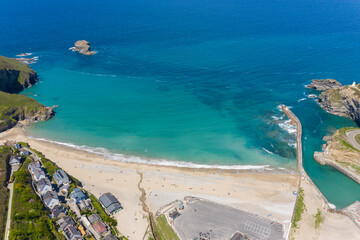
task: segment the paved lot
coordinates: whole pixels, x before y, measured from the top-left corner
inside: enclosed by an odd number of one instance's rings
[[[228,240],[235,232],[239,231],[246,234],[250,239],[271,240],[283,239],[283,228],[281,224],[256,215],[226,206],[206,201],[200,200],[186,205],[182,213],[174,222],[175,228],[179,236],[183,240],[191,240],[197,237],[207,237],[204,239],[223,240]]]

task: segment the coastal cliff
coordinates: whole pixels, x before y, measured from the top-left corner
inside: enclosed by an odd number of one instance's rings
[[[355,181],[360,184],[360,150],[357,145],[359,144],[360,140],[360,128],[342,128],[338,130],[330,137],[326,137],[327,143],[323,147],[323,152],[314,152],[314,159],[323,165],[329,165],[337,169],[347,175]],[[353,139],[349,133],[354,132],[354,131],[359,132],[359,137],[355,136]]]
[[[8,58],[0,55],[0,91],[11,93],[18,93],[23,90],[35,84],[38,80],[36,72],[33,70],[26,64],[13,59]]]
[[[34,99],[22,95],[14,94],[12,93],[17,93],[31,86],[37,82],[37,76],[35,71],[31,69],[28,65],[6,57],[0,56],[0,132],[4,131],[13,127],[20,121],[24,121],[33,122],[38,120],[45,121],[49,119],[55,115],[54,109],[57,107],[47,107],[41,104]]]
[[[358,124],[360,124],[360,84],[356,85],[355,84],[343,86],[335,80],[331,79],[327,79],[323,80],[313,80],[311,84],[305,87],[323,91],[318,97],[318,102],[323,109],[332,114],[340,116],[344,116],[349,117],[353,120]]]

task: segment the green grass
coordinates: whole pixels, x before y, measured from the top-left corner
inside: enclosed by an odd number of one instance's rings
[[[94,207],[94,209],[93,211],[99,215],[102,219],[105,222],[110,226],[115,227],[117,226],[117,222],[116,219],[113,218],[106,214],[106,213],[102,207],[98,199],[96,198],[91,194],[87,192],[86,192],[89,197],[91,200]]]
[[[17,80],[18,80],[19,83],[23,85],[25,83],[25,79],[27,78],[29,74],[35,74],[35,71],[34,71],[26,64],[20,62],[14,59],[12,59],[2,56],[0,56],[0,70],[9,69],[17,71],[21,72],[20,73]]]
[[[302,215],[303,213],[306,209],[306,207],[304,203],[304,193],[303,188],[300,188],[298,195],[298,196],[295,209],[294,211],[294,215],[292,224],[294,228],[297,228],[298,226],[298,222],[302,219]]]
[[[44,109],[43,105],[39,103],[35,100],[31,98],[21,95],[15,94],[11,94],[0,91],[0,133],[4,129],[15,126],[18,121],[23,119],[29,116],[33,116],[37,113],[42,111]]]
[[[314,215],[315,221],[315,229],[318,229],[321,223],[322,224],[324,222],[324,218],[320,209],[318,209],[316,214]]]
[[[6,182],[11,170],[7,162],[10,157],[11,153],[11,149],[7,147],[1,145],[0,150],[0,239],[3,239],[5,232],[7,212],[8,198],[9,194],[8,190],[6,186]]]
[[[340,90],[338,89],[330,89],[329,91],[328,89],[329,96],[330,94],[330,99],[331,101],[339,104],[342,103],[342,97],[340,93]]]
[[[161,240],[179,240],[178,236],[176,234],[169,224],[167,222],[165,215],[161,214],[156,220],[156,231],[160,239]]]
[[[28,164],[33,160],[28,156],[21,169],[16,172],[15,175],[13,202],[11,217],[11,221],[10,240],[15,239],[63,239],[65,238],[56,231],[54,222],[50,218],[48,212],[43,205],[40,199],[32,189],[30,174],[27,169]]]
[[[83,190],[86,194],[91,200],[94,207],[94,209],[91,213],[97,213],[105,223],[107,223],[111,228],[112,234],[117,235],[119,234],[117,229],[116,228],[117,224],[117,220],[107,215],[103,208],[102,208],[100,203],[98,199],[88,192],[84,190]],[[31,148],[30,147],[27,143],[20,143],[23,145],[28,147],[34,152],[37,154],[46,170],[50,176],[54,176],[53,175],[57,169],[62,169],[57,166],[57,164],[48,159],[40,152],[35,149]],[[78,187],[82,187],[82,183],[76,178],[67,173],[66,173],[69,177],[71,180],[69,191],[70,194],[74,188]],[[123,237],[119,239],[127,239]]]

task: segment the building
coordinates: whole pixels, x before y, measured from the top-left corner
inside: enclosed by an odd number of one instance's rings
[[[107,235],[102,239],[107,240],[118,240],[118,238],[111,234]]]
[[[28,166],[28,170],[33,174],[35,169],[40,168],[41,166],[40,162],[38,161],[33,161],[35,162],[31,162]]]
[[[78,229],[80,232],[83,238],[86,234],[86,233],[83,226],[81,224],[78,228]]]
[[[82,236],[79,230],[73,225],[69,225],[64,228],[63,233],[68,240],[82,239]]]
[[[17,150],[22,148],[21,144],[17,143],[14,143],[13,146],[16,150],[17,148]]]
[[[85,211],[87,210],[91,211],[93,208],[92,204],[91,203],[90,199],[86,199],[88,200],[80,200],[80,203],[79,201],[78,205],[81,211]]]
[[[71,217],[67,216],[65,217],[60,218],[57,222],[57,224],[59,227],[59,231],[62,231],[63,230],[69,225],[75,226],[75,222],[74,221]]]
[[[43,195],[43,201],[47,208],[52,209],[57,205],[60,203],[58,197],[57,193],[53,191],[49,191],[44,194],[46,195]]]
[[[76,204],[79,204],[80,201],[88,199],[87,198],[87,197],[84,193],[83,191],[78,188],[74,188],[72,192],[70,194],[70,198],[76,202]]]
[[[56,170],[53,176],[53,177],[55,181],[59,186],[62,185],[68,185],[70,182],[70,180],[66,173],[62,170]]]
[[[115,197],[110,193],[106,193],[102,195],[101,195],[99,199],[100,203],[107,213],[107,214],[111,215],[114,214],[122,209],[122,207],[121,205]]]
[[[15,156],[11,156],[9,163],[9,164],[13,166],[14,165],[20,165],[21,163],[21,156],[19,155]]]
[[[34,176],[35,181],[38,181],[46,177],[45,173],[41,168],[38,168],[34,169],[33,174],[33,178]]]
[[[20,155],[30,155],[30,152],[26,150],[21,150],[20,153]]]
[[[59,190],[60,194],[61,193],[66,197],[69,191],[70,186],[68,185],[62,185]]]
[[[98,221],[97,221],[94,223],[92,225],[96,232],[100,235],[105,234],[103,233],[107,232],[107,226],[100,220]]]
[[[239,232],[237,232],[229,239],[232,240],[248,240],[248,238],[246,237],[247,236]]]
[[[100,216],[96,214],[93,214],[87,217],[89,222],[92,224],[97,221],[101,220]]]
[[[55,219],[53,218],[61,218],[66,217],[68,213],[66,208],[61,205],[57,205],[52,209],[51,218]]]
[[[37,183],[37,189],[40,194],[43,195],[47,192],[50,191],[54,190],[53,189],[49,179],[45,177],[45,178],[40,179]]]

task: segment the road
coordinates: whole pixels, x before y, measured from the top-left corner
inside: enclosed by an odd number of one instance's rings
[[[9,191],[9,198],[8,207],[6,224],[5,231],[5,240],[8,240],[9,238],[10,229],[11,225],[11,215],[12,205],[13,193],[13,189],[14,183],[9,183],[7,187],[8,187]],[[29,151],[32,155],[33,159],[38,160],[39,160],[39,157],[31,150],[25,147],[22,147],[26,150]],[[9,176],[12,176],[17,169],[13,169],[16,167],[12,166],[11,171],[11,175]]]
[[[360,130],[352,130],[354,131],[350,131],[346,132],[347,137],[349,142],[352,146],[360,151],[360,144],[356,141],[355,136],[356,138],[356,135],[360,134]]]
[[[13,191],[13,187],[14,183],[9,183],[8,186],[9,192],[10,190],[9,199],[8,208],[6,224],[5,235],[5,240],[7,240],[9,239],[9,235],[11,223],[11,211],[12,207]]]

